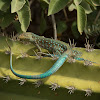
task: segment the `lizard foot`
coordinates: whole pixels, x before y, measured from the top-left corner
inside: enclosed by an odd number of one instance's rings
[[[52,86],[51,84],[51,87],[48,87],[52,89],[51,90],[55,91],[57,89],[61,87],[56,83],[52,83],[51,81]]]
[[[85,89],[87,90],[82,90],[86,92],[85,95],[86,96],[91,96],[92,92],[92,90],[90,89]]]
[[[21,81],[19,83],[20,86],[24,84],[26,81],[26,79],[17,79]]]
[[[73,86],[66,86],[67,90],[68,88],[68,93],[70,94],[75,93],[73,92],[77,89]]]
[[[70,57],[69,57],[67,61],[70,63],[74,63],[76,60],[74,58]]]
[[[35,88],[36,88],[40,87],[43,83],[43,81],[41,80],[39,80],[33,83],[34,85],[35,83]]]
[[[84,60],[84,65],[87,66],[92,66],[94,64],[92,62],[88,60]]]
[[[9,80],[10,80],[12,79],[8,76],[4,77],[2,77],[6,84]]]

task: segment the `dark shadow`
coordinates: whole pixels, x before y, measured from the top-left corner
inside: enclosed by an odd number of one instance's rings
[[[5,97],[7,94],[8,93],[12,93],[13,96],[13,94],[27,96],[31,97],[35,97],[42,100],[62,100],[60,99],[65,100],[100,100],[100,94],[96,93],[91,93],[93,94],[89,97],[85,97],[85,92],[81,91],[74,91],[76,92],[70,95],[68,92],[68,90],[64,88],[60,88],[55,91],[50,90],[49,86],[50,87],[51,86],[46,85],[42,85],[38,88],[35,88],[33,84],[29,82],[27,82],[23,85],[21,86],[17,83],[20,81],[15,80],[11,80],[7,83],[2,82],[2,79],[0,79],[0,91],[5,93]],[[2,100],[4,100],[3,97]],[[21,99],[20,97],[19,99]],[[8,96],[9,98],[9,95]]]

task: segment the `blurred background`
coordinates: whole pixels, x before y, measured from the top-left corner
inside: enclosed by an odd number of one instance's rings
[[[54,37],[56,33],[57,40],[58,39],[67,43],[69,42],[69,38],[71,40],[75,39],[73,40],[77,43],[76,46],[80,47],[84,47],[84,45],[86,42],[86,37],[89,41],[89,43],[94,45],[94,48],[100,48],[100,6],[100,1],[98,0],[97,1],[93,0],[87,1],[89,0],[78,0],[76,3],[75,0],[58,0],[58,3],[57,0],[22,0],[22,2],[19,2],[15,3],[14,0],[10,1],[12,0],[7,1],[5,0],[4,1],[0,1],[0,6],[1,4],[0,11],[0,35],[9,36],[9,37],[16,36],[16,34],[20,34],[27,31],[35,33],[41,36],[44,36],[50,38],[56,38]],[[27,7],[27,8],[24,7],[28,6]],[[86,18],[83,17],[86,16]],[[25,27],[25,28],[22,27],[26,26]],[[81,9],[78,8],[80,7]],[[78,23],[79,21],[79,25]]]

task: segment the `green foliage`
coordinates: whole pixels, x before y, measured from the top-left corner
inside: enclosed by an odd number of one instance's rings
[[[48,5],[49,3],[49,1],[51,0],[41,0],[47,3]]]
[[[44,12],[42,11],[41,15],[40,28],[40,34],[43,34],[47,27],[45,18],[44,17]]]
[[[64,32],[67,28],[66,22],[64,21],[57,21],[57,33],[60,34]]]
[[[72,4],[68,6],[68,10],[71,11],[72,11],[77,8],[76,7],[72,2]]]
[[[96,7],[91,0],[86,0],[86,1],[92,8],[96,10]]]
[[[100,0],[91,0],[94,5],[96,6],[100,6]]]
[[[87,16],[88,22],[85,29],[84,30],[85,33],[87,38],[92,37],[93,37],[94,43],[92,44],[94,44],[98,47],[100,48],[100,20],[99,16],[97,20],[97,17],[100,12],[99,11],[99,10],[100,9],[96,10]]]
[[[78,6],[82,1],[83,0],[74,0],[75,5]]]
[[[43,13],[45,14],[44,12],[47,8],[48,6],[48,15],[54,14],[67,7],[70,11],[77,10],[77,24],[78,32],[79,30],[80,34],[82,34],[84,30],[87,23],[87,14],[89,14],[93,12],[93,11],[97,9],[97,6],[100,6],[100,0],[40,0],[40,2],[42,9],[42,14],[40,24],[40,32],[41,34],[45,31],[47,27],[45,17],[44,19]],[[14,23],[14,26],[17,32],[21,33],[22,32],[26,32],[30,24],[31,18],[31,13],[30,9],[29,2],[28,0],[0,0],[0,25],[2,29],[6,28],[8,26],[12,23]],[[58,33],[62,33],[66,28],[66,25],[64,24],[59,23],[59,26],[57,23],[57,27]],[[16,20],[14,20],[14,18],[16,14],[18,15],[18,19],[20,23],[16,22]],[[9,8],[10,10],[10,11],[8,10]],[[17,28],[18,26],[18,30]],[[46,3],[43,3],[44,2]],[[74,35],[75,37],[75,34]]]
[[[69,1],[70,0],[62,0],[64,1],[60,0],[51,0],[49,4],[48,15],[50,15],[58,12],[66,6]]]
[[[95,1],[97,0],[74,0],[74,2],[73,2],[70,0],[62,0],[64,1],[58,0],[51,0],[49,4],[48,2],[49,6],[48,11],[48,15],[54,14],[58,12],[64,8],[67,4],[71,4],[69,5],[68,5],[71,12],[74,8],[75,9],[77,10],[77,22],[78,30],[80,33],[81,35],[82,33],[83,32],[85,27],[87,23],[87,17],[86,19],[87,15],[85,14],[88,14],[92,12],[92,9],[96,9],[96,6],[99,6],[100,2],[100,0]],[[45,0],[43,1],[47,2],[47,0]]]
[[[0,0],[0,10],[2,11],[6,11],[10,6],[11,0]]]
[[[11,13],[17,12],[18,11],[23,7],[26,2],[25,0],[12,0],[11,5]]]
[[[89,22],[85,29],[84,32],[85,30],[85,35],[86,33],[89,37],[89,35],[92,36],[92,35],[96,36],[100,35],[100,20],[99,20],[95,23],[97,24],[92,24],[94,23],[90,24]]]
[[[7,26],[13,22],[15,15],[15,14],[10,13],[9,8],[6,12],[0,11],[0,25],[2,28],[3,29],[7,27]]]
[[[80,35],[77,28],[77,22],[75,20],[72,24],[71,28],[72,32],[72,33],[76,39],[78,39]]]
[[[78,30],[80,33],[81,35],[86,25],[86,21],[87,19],[84,8],[80,5],[78,5],[77,8],[77,20]]]
[[[89,4],[84,0],[85,1],[82,1],[80,5],[84,8],[86,14],[90,14],[92,11],[92,10]]]
[[[23,8],[18,11],[17,12],[19,20],[19,21],[21,24],[21,28],[23,32],[27,32],[26,31],[30,23],[31,19],[30,6],[29,8],[28,0],[23,7],[21,7]]]
[[[19,20],[19,21],[21,25],[18,26],[21,26],[21,30],[23,31],[19,31],[21,32],[24,31],[22,32],[27,32],[26,31],[29,25],[31,20],[31,16],[29,2],[28,0],[11,0],[13,1],[9,0],[0,0],[0,25],[2,29],[6,28],[7,27],[12,23],[16,24],[15,23],[14,18],[17,12]],[[11,8],[10,10],[10,6],[11,4]],[[14,28],[17,30],[20,30],[18,29]]]
[[[21,28],[21,25],[19,21],[13,21],[14,28],[16,29],[17,33],[22,33],[23,32]]]
[[[43,1],[44,0],[40,0],[40,4],[42,8],[42,11],[45,11],[48,7],[48,3]]]

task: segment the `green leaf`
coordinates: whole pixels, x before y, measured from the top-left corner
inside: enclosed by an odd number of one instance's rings
[[[83,0],[74,0],[74,2],[76,6],[80,4],[82,1]]]
[[[12,13],[16,12],[22,8],[26,2],[25,0],[12,0],[11,5],[11,13]]]
[[[75,20],[72,24],[71,28],[72,32],[72,33],[76,39],[78,39],[80,35],[77,28],[77,22]]]
[[[42,6],[42,10],[44,10],[48,8],[48,4],[42,0],[40,0],[41,1],[40,4],[41,8]]]
[[[49,0],[41,0],[47,3],[48,4],[49,4]]]
[[[13,21],[14,28],[16,29],[17,33],[23,33],[23,31],[21,29],[21,25],[19,21]]]
[[[2,11],[6,11],[10,6],[11,0],[0,0],[0,10]]]
[[[72,11],[77,8],[76,7],[72,2],[72,4],[68,6],[68,10],[71,11]]]
[[[44,14],[42,10],[42,12],[40,24],[40,34],[43,34],[47,27],[45,17],[44,19]]]
[[[80,5],[84,8],[86,14],[88,14],[92,12],[92,10],[90,6],[87,2],[83,0]]]
[[[27,32],[26,31],[29,26],[31,20],[31,16],[30,7],[28,3],[28,1],[27,1],[21,10],[17,11],[18,16],[19,20],[19,21],[21,24],[21,28],[23,32]]]
[[[87,21],[87,16],[86,16],[84,8],[80,5],[78,5],[77,8],[77,20],[78,30],[80,33],[81,35],[86,25]]]
[[[95,36],[95,37],[100,35],[100,19],[97,20],[96,23],[93,23],[93,22],[89,16],[88,22],[85,29],[84,30],[85,34],[89,36]],[[92,15],[92,17],[93,17],[93,16]]]
[[[66,30],[67,28],[66,22],[64,21],[57,21],[57,33],[60,34]]]
[[[100,6],[100,0],[91,0],[94,5],[96,6]]]
[[[14,19],[15,15],[16,14],[11,14],[10,11],[7,10],[7,12],[1,12],[0,10],[0,25],[3,29],[7,27],[7,25],[8,27],[10,23],[11,24]]]
[[[64,8],[69,1],[70,0],[51,0],[49,5],[48,14],[49,15],[59,12],[60,10]]]
[[[92,8],[96,10],[96,8],[94,4],[93,4],[91,0],[85,0]]]

